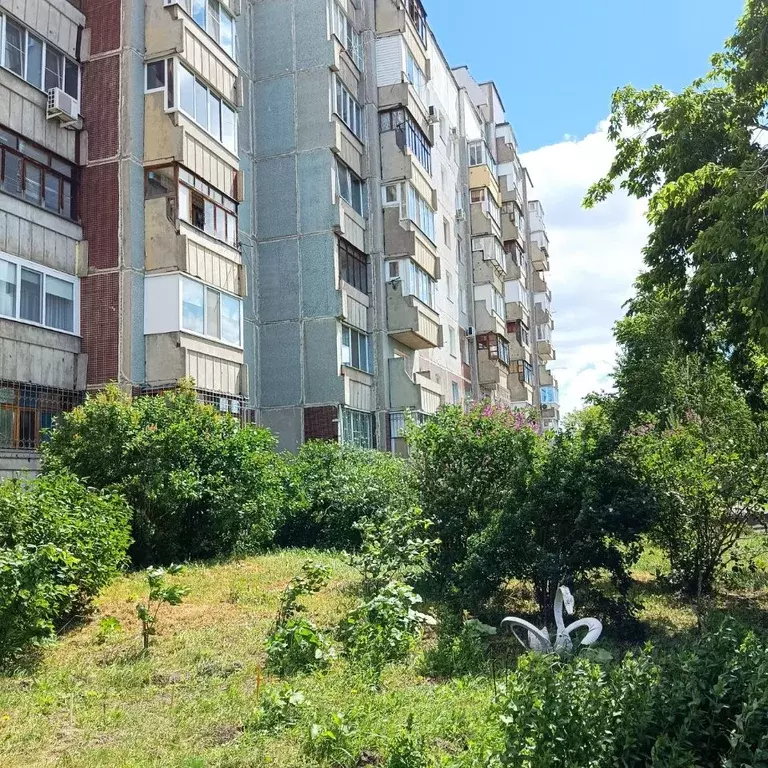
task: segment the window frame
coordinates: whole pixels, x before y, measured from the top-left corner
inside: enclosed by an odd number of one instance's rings
[[[178,219],[184,222],[198,231],[236,250],[240,250],[238,205],[236,201],[218,190],[203,179],[182,166],[176,166],[174,170],[176,179],[176,206]],[[194,222],[192,214],[193,194],[201,197],[213,207],[214,215],[214,222],[210,231],[204,226],[199,228]],[[188,202],[188,218],[182,217],[182,186],[187,190],[186,195]],[[217,224],[220,212],[224,222],[225,239],[219,238]],[[229,217],[234,218],[234,242],[230,242],[228,237],[230,229]]]
[[[80,336],[80,278],[13,255],[0,250],[0,260],[14,265],[15,282],[14,311],[13,315],[0,314],[0,318],[72,336]],[[73,286],[72,305],[72,330],[66,330],[47,323],[48,308],[46,299],[48,295],[47,281],[50,277],[69,284]],[[22,269],[41,275],[40,296],[40,304],[41,322],[21,318],[21,279]]]
[[[166,59],[173,62],[173,73],[170,79],[166,76],[165,97],[165,109],[167,113],[177,111],[181,113],[199,128],[212,138],[234,157],[238,157],[238,130],[237,109],[222,95],[197,75],[191,67],[184,63],[177,57]],[[198,88],[206,90],[205,109],[205,124],[202,123],[182,105],[182,82],[181,69],[192,78],[193,89],[192,94],[192,110],[197,112],[196,95]],[[216,136],[210,129],[210,117],[211,99],[219,103],[219,119],[218,123],[220,135]],[[224,140],[225,132],[225,124],[229,126],[229,121],[225,120],[225,109],[232,113],[233,145],[229,146]],[[144,80],[146,87],[146,65]]]
[[[224,3],[217,0],[212,0],[219,6],[219,35],[214,35],[208,28],[208,22],[211,17],[210,4],[211,0],[198,0],[203,3],[204,9],[205,26],[200,25],[192,12],[192,0],[164,0],[164,6],[177,5],[183,9],[192,22],[217,44],[217,46],[235,62],[237,61],[237,39],[235,17],[225,6]],[[232,33],[232,40],[231,51],[221,42],[221,34],[222,26],[221,19],[222,15],[227,17]]]
[[[406,186],[406,192],[403,203],[404,211],[407,214],[402,218],[406,218],[414,223],[425,236],[429,238],[432,243],[437,244],[435,229],[435,219],[436,213],[430,204],[421,194],[411,182],[405,182]]]
[[[420,66],[412,52],[406,45],[405,50],[405,69],[404,73],[408,81],[412,86],[421,102],[426,105],[427,101],[427,87],[429,81],[425,72]]]
[[[366,182],[361,178],[350,168],[342,160],[336,157],[335,178],[336,192],[339,199],[343,200],[359,215],[364,218],[367,217],[367,199]],[[356,205],[352,191],[357,186],[359,193],[359,211]],[[345,185],[349,192],[349,197],[345,196],[343,190]]]
[[[348,53],[358,70],[362,73],[364,72],[364,48],[361,33],[354,26],[351,20],[337,0],[329,0],[328,12],[329,16],[329,35],[335,36],[344,49]]]
[[[373,413],[351,408],[344,406],[340,406],[339,422],[341,427],[339,437],[341,444],[349,444],[364,448],[372,449],[375,447],[374,432]],[[348,435],[347,416],[348,414],[351,428],[351,435]],[[360,440],[358,437],[364,430],[366,434]],[[355,418],[359,419],[360,423],[354,424]],[[364,425],[361,423],[365,421]]]
[[[332,104],[332,113],[336,115],[360,142],[365,142],[365,134],[363,108],[360,103],[344,84],[338,74],[334,74],[332,78],[331,96]]]
[[[369,270],[369,260],[367,255],[343,238],[337,237],[339,265],[339,276],[341,280],[355,289],[367,295],[370,291]]]
[[[371,335],[346,323],[341,323],[341,365],[374,376],[375,370],[372,340]],[[357,358],[357,364],[355,364],[355,351]],[[346,355],[345,350],[350,350]]]
[[[179,273],[179,328],[181,332],[210,340],[232,348],[243,349],[243,314],[243,299],[239,296],[210,285],[189,275]],[[186,282],[197,286],[201,286],[203,290],[202,294],[203,298],[202,308],[203,312],[202,321],[203,333],[184,326],[184,286]],[[239,310],[239,341],[236,343],[223,338],[223,310],[225,297],[237,302]],[[209,293],[218,294],[218,320],[219,336],[208,334],[209,320],[208,315],[209,309]]]
[[[47,95],[50,89],[45,88],[48,53],[49,47],[52,52],[61,57],[58,87],[77,103],[79,112],[82,88],[82,69],[80,63],[52,44],[42,35],[31,28],[4,10],[0,14],[0,67],[20,78],[33,87]],[[8,21],[20,29],[22,34],[21,47],[22,69],[21,73],[17,72],[9,67],[6,60],[7,26]],[[30,36],[42,44],[41,56],[40,79],[37,83],[28,79],[29,71],[29,40]],[[66,90],[67,63],[76,67],[77,74],[76,95]]]
[[[379,112],[379,125],[381,133],[395,132],[398,145],[403,149],[408,148],[416,159],[429,175],[432,176],[432,144],[427,136],[407,109],[404,106]],[[402,121],[396,122],[396,118]]]

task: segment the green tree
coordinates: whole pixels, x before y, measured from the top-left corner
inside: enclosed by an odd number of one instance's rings
[[[271,543],[285,502],[283,461],[275,452],[276,441],[269,431],[250,426],[242,427],[234,418],[198,402],[190,385],[155,396],[131,398],[113,385],[87,399],[84,405],[60,417],[50,440],[43,447],[43,465],[46,473],[64,468],[97,488],[114,488],[123,494],[134,511],[131,556],[134,564],[169,563],[174,561],[252,551]]]
[[[691,410],[683,420],[666,427],[652,421],[636,428],[626,436],[624,448],[635,464],[638,477],[651,489],[658,507],[658,513],[652,532],[653,538],[669,555],[673,583],[691,595],[705,595],[711,593],[716,580],[726,566],[728,556],[750,523],[762,515],[767,501],[766,484],[768,464],[762,431],[757,428],[746,413],[738,421],[733,416],[720,420],[702,417]]]
[[[652,230],[645,252],[646,271],[638,283],[641,294],[664,288],[674,308],[676,336],[691,350],[726,359],[737,381],[749,391],[754,403],[763,405],[768,367],[768,163],[765,105],[768,100],[768,4],[763,0],[749,0],[734,36],[727,41],[724,52],[713,56],[710,72],[676,94],[658,86],[643,91],[627,86],[614,93],[608,133],[617,150],[608,174],[591,188],[584,203],[589,207],[606,198],[618,185],[630,195],[648,200],[648,217]]]
[[[480,403],[466,414],[460,406],[446,406],[423,426],[409,425],[406,430],[422,511],[433,524],[428,533],[442,543],[433,551],[430,561],[430,590],[461,607],[469,599],[473,608],[499,587],[498,582],[476,572],[467,572],[469,555],[505,506],[524,495],[539,437],[528,414],[522,411],[511,411]]]
[[[655,509],[644,486],[634,479],[627,464],[614,453],[614,441],[610,422],[601,408],[594,406],[570,417],[562,431],[551,437],[538,440],[523,493],[510,495],[484,531],[474,540],[467,571],[475,582],[484,579],[499,586],[512,577],[531,581],[544,620],[550,620],[556,589],[562,584],[586,588],[602,570],[609,573],[620,593],[626,595],[630,582],[628,568],[639,554],[641,534],[649,528]]]

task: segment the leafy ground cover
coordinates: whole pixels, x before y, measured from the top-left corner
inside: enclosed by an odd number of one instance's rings
[[[309,557],[331,567],[331,581],[325,589],[304,599],[309,617],[319,626],[332,626],[357,602],[358,575],[341,558],[305,550],[288,550],[234,562],[190,566],[179,579],[191,590],[182,604],[161,612],[150,655],[144,655],[135,607],[144,590],[144,574],[131,574],[114,583],[98,598],[95,616],[45,649],[35,668],[0,680],[0,765],[9,768],[44,766],[194,768],[277,765],[283,767],[385,764],[392,755],[409,753],[409,725],[431,754],[449,765],[466,753],[468,745],[476,755],[498,746],[503,735],[491,701],[508,670],[505,663],[492,664],[482,675],[430,678],[418,653],[405,664],[388,665],[377,688],[341,657],[328,670],[281,679],[265,673],[265,644],[284,588]],[[642,606],[641,618],[656,642],[694,630],[697,622],[690,602],[679,602],[661,589],[655,575],[667,566],[659,553],[647,547],[634,575],[633,593]],[[759,582],[765,539],[754,535],[741,548],[757,554],[758,570],[736,587],[719,592],[710,609],[738,615],[753,626],[768,628],[768,589]]]

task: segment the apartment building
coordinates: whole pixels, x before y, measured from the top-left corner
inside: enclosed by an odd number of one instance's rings
[[[132,2],[128,0],[29,0],[0,4],[0,414],[0,473],[11,474],[36,467],[35,449],[57,414],[78,404],[86,391],[114,381],[129,392],[162,390],[184,377],[194,378],[201,397],[237,414],[249,408],[249,368],[245,360],[254,358],[254,314],[247,300],[247,273],[253,257],[248,227],[241,224],[246,172],[239,161],[240,134],[249,135],[236,31],[242,22],[238,0],[195,0]]]
[[[549,250],[541,205],[533,198],[497,88],[448,65],[417,0],[28,0],[0,4],[0,473],[35,467],[35,450],[54,418],[112,380],[132,393],[160,391],[187,377],[194,379],[201,399],[274,429],[284,449],[318,437],[402,452],[405,414],[424,421],[442,405],[486,397],[498,403],[542,408],[546,425],[557,425],[557,386],[545,366],[553,358],[550,295],[545,281]]]

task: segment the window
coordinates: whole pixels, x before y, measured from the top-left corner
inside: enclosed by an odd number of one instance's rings
[[[206,336],[225,343],[237,346],[241,346],[241,332],[242,302],[240,298],[230,295],[183,276],[182,281],[182,319],[181,326],[183,330]]]
[[[77,305],[77,278],[37,266],[31,262],[0,253],[0,316],[31,323],[71,333],[76,332]]]
[[[408,80],[416,91],[422,102],[426,104],[427,98],[426,93],[427,79],[425,74],[416,61],[412,53],[407,48],[406,53],[406,75]]]
[[[406,262],[404,294],[415,296],[425,304],[431,307],[434,307],[435,282],[431,276],[417,264],[409,258]]]
[[[364,216],[364,182],[352,171],[343,163],[337,159],[337,191],[340,197],[346,201],[359,215]]]
[[[454,381],[452,384],[452,400],[454,404],[460,404],[460,392],[458,383]]]
[[[506,314],[505,300],[502,294],[494,288],[492,290],[492,310],[504,321]]]
[[[333,81],[333,110],[358,139],[363,140],[363,119],[362,108],[358,102],[344,85],[338,76],[334,76]]]
[[[180,109],[199,125],[225,146],[232,154],[237,154],[237,145],[235,111],[209,89],[203,82],[199,80],[184,65],[179,65],[179,103]]]
[[[166,5],[179,4],[199,27],[207,32],[231,58],[235,59],[235,29],[233,17],[218,0],[165,0]]]
[[[446,292],[448,301],[454,304],[454,292],[453,277],[450,272],[446,271]]]
[[[51,388],[30,384],[19,384],[15,382],[0,381],[0,448],[30,450],[37,448],[45,438],[44,431],[53,427],[55,417],[62,412],[70,410],[81,402],[81,396],[76,392]]]
[[[380,129],[382,133],[392,131],[396,132],[398,147],[410,149],[423,168],[430,174],[432,173],[431,145],[428,139],[411,115],[405,109],[397,109],[380,113]]]
[[[345,49],[350,55],[358,69],[362,72],[364,63],[364,53],[362,41],[360,33],[355,30],[351,22],[338,2],[332,1],[330,5],[331,23],[331,30]]]
[[[508,366],[509,364],[509,347],[508,343],[503,337],[493,333],[477,335],[477,347],[479,351],[487,350],[489,359],[497,359]]]
[[[75,100],[79,102],[80,74],[79,65],[48,43],[31,32],[23,25],[7,16],[0,15],[0,31],[4,24],[5,32],[4,43],[0,49],[0,64],[38,89],[46,91],[54,87],[60,88]]]
[[[405,5],[408,16],[412,21],[421,40],[426,46],[427,40],[427,31],[426,14],[420,0],[405,0]]]
[[[346,325],[342,325],[342,364],[371,374],[373,373],[373,358],[370,341],[370,337],[366,334],[350,327]]]
[[[28,202],[71,219],[76,219],[73,190],[74,166],[43,149],[26,141],[10,131],[0,128],[0,189],[9,194],[22,197]]]
[[[529,385],[533,385],[534,381],[533,376],[533,369],[531,364],[524,360],[519,360],[512,364],[513,370],[517,373],[520,381]]]
[[[180,219],[235,248],[238,248],[237,204],[201,179],[183,168],[179,168],[178,173],[179,184],[178,193],[178,214]]]
[[[361,292],[368,294],[369,290],[368,277],[368,257],[362,252],[343,239],[339,238],[338,242],[340,277],[344,281]]]
[[[435,214],[428,202],[420,194],[413,185],[407,184],[407,212],[408,218],[416,224],[426,236],[435,243]]]
[[[497,165],[485,141],[484,140],[470,142],[468,146],[469,158],[469,166],[476,166],[487,165],[495,177],[497,174]]]
[[[156,62],[147,63],[146,68],[146,75],[145,90],[148,92],[164,89],[166,84],[165,75],[166,70],[165,67],[166,63],[164,59]]]
[[[341,441],[346,444],[351,444],[359,447],[371,449],[374,447],[373,438],[373,414],[348,408],[342,408],[341,431]]]
[[[458,350],[457,335],[456,330],[453,326],[449,326],[448,332],[449,346],[449,350],[450,354],[454,357],[458,357]]]

